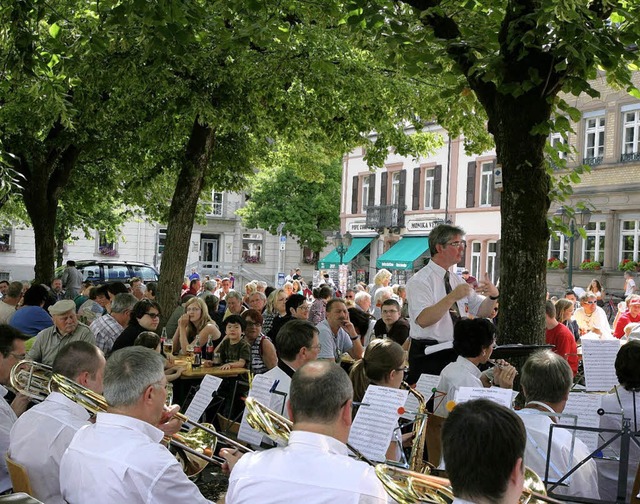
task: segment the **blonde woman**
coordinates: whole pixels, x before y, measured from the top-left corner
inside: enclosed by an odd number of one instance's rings
[[[210,318],[207,306],[205,302],[202,298],[191,298],[185,305],[185,313],[178,319],[178,327],[173,337],[173,349],[174,353],[180,352],[185,353],[188,346],[198,337],[198,342],[200,346],[206,345],[210,335],[214,342],[218,342],[221,338],[221,333],[216,323]]]
[[[374,276],[374,284],[371,288],[369,292],[371,296],[372,300],[375,299],[375,295],[376,291],[380,288],[389,286],[390,281],[392,277],[391,271],[383,268]]]
[[[268,297],[265,312],[263,316],[264,319],[262,329],[263,333],[266,334],[270,331],[274,320],[277,316],[284,317],[286,314],[286,302],[287,296],[284,289],[280,288],[273,291]]]

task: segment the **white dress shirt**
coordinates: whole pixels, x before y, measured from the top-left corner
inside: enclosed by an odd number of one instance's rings
[[[622,416],[613,414],[606,414],[624,411],[624,416],[631,420],[631,431],[637,431],[639,427],[640,413],[640,394],[631,392],[618,385],[617,390],[620,400],[619,402],[615,392],[605,395],[602,399],[601,407],[606,413],[600,417],[600,428],[615,430],[620,430],[622,426]],[[616,500],[617,492],[619,461],[613,460],[597,459],[598,475],[598,481],[600,492],[600,496],[602,500],[612,501]],[[626,502],[630,502],[631,494],[636,473],[640,459],[640,449],[631,438],[629,445],[629,454],[626,496]],[[605,456],[620,456],[621,439],[619,438],[611,443],[604,453]],[[602,433],[603,440],[609,440],[615,434],[609,433]]]
[[[437,386],[437,392],[434,401],[435,414],[444,418],[448,417],[449,413],[446,407],[448,401],[454,400],[457,390],[461,387],[483,387],[482,381],[480,380],[481,372],[478,367],[462,356],[458,356],[456,361],[449,364],[444,368],[440,375],[440,379]],[[440,396],[440,393],[446,393],[445,397]]]
[[[12,459],[26,467],[36,499],[49,504],[64,504],[60,490],[59,474],[60,460],[75,434],[81,427],[88,425],[90,416],[85,409],[58,392],[53,392],[41,403],[36,405],[21,415],[12,428],[10,438],[10,452]]]
[[[544,479],[550,428],[553,422],[550,417],[542,414],[532,408],[524,408],[516,412],[522,419],[526,429],[527,439],[524,461],[526,465],[536,472],[540,477]],[[573,458],[570,460],[570,453],[573,431],[561,428],[553,428],[549,473],[549,481],[557,481],[562,477],[572,468],[589,455],[590,451],[580,439],[575,439]],[[597,470],[595,461],[591,459],[571,475],[569,486],[558,486],[552,491],[556,494],[599,499]]]
[[[322,504],[382,504],[388,502],[388,497],[381,483],[376,476],[373,467],[347,456],[348,450],[346,445],[335,439],[324,435],[303,431],[292,431],[288,446],[244,455],[235,466],[230,476],[226,504],[272,504],[289,503]]]
[[[17,418],[16,414],[4,398],[9,391],[0,384],[0,493],[4,492],[12,488],[12,483],[6,466],[5,455],[9,448],[10,431]]]
[[[120,414],[98,413],[96,423],[84,427],[78,431],[62,458],[60,469],[60,485],[63,498],[70,504],[84,504],[92,502],[103,504],[174,504],[178,502],[187,502],[191,504],[210,503],[202,495],[194,483],[188,479],[177,460],[160,442],[163,437],[162,431],[144,421]]]
[[[453,323],[450,315],[447,311],[442,318],[433,325],[422,328],[417,324],[416,319],[423,309],[434,305],[446,296],[444,281],[446,270],[433,261],[429,261],[427,265],[409,279],[406,286],[407,300],[409,307],[410,334],[413,339],[430,339],[444,342],[453,340]],[[475,315],[485,298],[473,291],[470,295],[457,301],[459,312],[463,318],[470,313]],[[452,290],[462,284],[466,284],[465,280],[454,274],[450,274],[450,283]]]
[[[578,324],[579,328],[590,332],[593,328],[597,328],[602,332],[602,336],[608,338],[612,337],[611,328],[608,321],[606,313],[601,307],[596,306],[595,310],[591,315],[587,315],[584,310],[584,308],[577,309],[574,313],[574,318]]]

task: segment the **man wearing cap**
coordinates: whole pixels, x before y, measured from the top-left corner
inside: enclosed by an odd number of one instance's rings
[[[615,326],[613,335],[617,338],[620,338],[625,335],[625,329],[628,324],[636,324],[640,323],[640,295],[632,294],[626,298],[627,311],[620,315]]]
[[[59,350],[62,346],[74,341],[85,341],[95,345],[96,341],[94,336],[89,327],[77,321],[76,308],[75,303],[71,300],[63,300],[57,302],[49,308],[49,312],[52,316],[54,325],[39,332],[31,349],[27,355],[29,359],[51,366]]]

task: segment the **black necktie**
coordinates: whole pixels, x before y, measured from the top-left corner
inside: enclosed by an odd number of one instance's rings
[[[454,326],[461,317],[459,309],[457,302],[454,302],[452,306],[449,309],[449,313],[451,317]],[[452,290],[450,283],[450,272],[446,271],[444,278],[444,282],[446,294],[449,294]]]

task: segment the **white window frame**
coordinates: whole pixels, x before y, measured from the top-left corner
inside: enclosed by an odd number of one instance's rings
[[[604,157],[605,149],[606,117],[604,111],[594,114],[585,114],[584,117],[585,125],[584,148],[584,158],[600,158]]]
[[[244,232],[242,235],[242,258],[243,262],[252,263],[264,263],[264,234],[257,232]]]
[[[393,172],[391,178],[392,182],[391,187],[391,205],[395,205],[399,203],[400,191],[400,179],[401,171],[399,170]]]
[[[496,276],[497,264],[496,265],[497,257],[497,241],[488,241],[487,246],[486,271],[488,272],[491,282],[495,284],[496,280]]]
[[[222,217],[224,208],[223,209],[224,201],[224,193],[213,189],[211,193],[211,199],[209,203],[208,201],[206,216],[211,217]]]
[[[556,148],[556,146],[560,144],[565,145],[565,140],[562,135],[563,134],[557,133],[553,133],[550,135],[549,142],[551,147],[556,150],[557,154],[560,159],[564,159],[567,157],[567,153],[563,151]]]
[[[0,235],[3,239],[0,242],[0,252],[10,252],[14,251],[14,242],[13,227],[4,227],[0,229]],[[8,239],[4,240],[4,238],[6,235]]]
[[[118,254],[118,241],[117,236],[114,241],[107,241],[106,235],[106,231],[97,231],[96,244],[96,254],[98,255],[110,257],[116,257]],[[113,251],[108,253],[108,250]]]
[[[548,249],[548,258],[555,257],[564,262],[568,261],[568,237],[561,233],[556,233],[555,235],[559,241],[559,249],[552,249],[552,244],[554,236],[552,235],[549,240]]]
[[[640,244],[640,220],[634,219],[623,219],[620,223],[620,248],[619,246],[620,253],[619,262],[625,259],[629,259],[634,261],[638,261]],[[624,237],[633,237],[633,250],[624,249]],[[625,222],[634,222],[634,228],[625,230],[624,225]]]
[[[482,249],[482,243],[479,241],[473,241],[470,248],[471,252],[471,261],[470,274],[476,278],[480,278],[481,257]]]
[[[605,238],[606,221],[592,221],[585,228],[587,239],[582,239],[582,256],[581,260],[583,261],[588,258],[593,261],[597,261],[602,264],[604,260]],[[593,251],[593,257],[588,257],[587,240],[592,237],[595,241]],[[587,228],[594,224],[594,229],[589,229]]]
[[[164,249],[166,246],[167,228],[160,228],[159,230],[158,228],[157,247],[157,251],[158,257],[162,257]]]
[[[627,154],[636,154],[640,152],[640,109],[634,110],[623,110],[622,124],[623,126],[622,143],[622,147],[621,151],[623,155]],[[631,141],[627,140],[628,131],[631,131]],[[629,115],[633,116],[633,120],[628,120]]]
[[[486,162],[481,164],[480,171],[480,207],[487,207],[492,206],[493,184],[493,162]]]
[[[370,180],[370,175],[366,175],[360,179],[362,179],[362,190],[361,195],[362,193],[361,207],[363,214],[369,203]]]
[[[433,209],[433,203],[435,192],[435,168],[429,168],[425,170],[425,192],[424,209]]]

